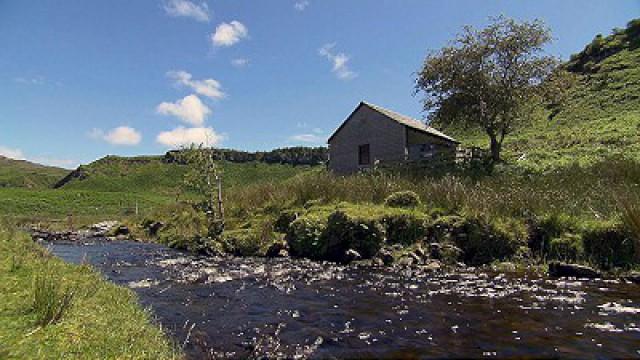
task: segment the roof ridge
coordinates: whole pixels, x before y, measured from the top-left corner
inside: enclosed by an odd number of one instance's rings
[[[417,119],[369,102],[363,100],[361,103],[368,106],[374,110],[379,112],[397,122],[403,125],[408,126],[414,129],[427,132],[433,135],[441,137],[451,141],[458,142],[457,140],[447,135],[436,129]]]

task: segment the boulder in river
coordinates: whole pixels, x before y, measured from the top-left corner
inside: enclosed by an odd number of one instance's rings
[[[440,260],[446,262],[451,263],[455,263],[463,256],[463,251],[459,248],[452,244],[430,243],[430,254],[432,258]]]
[[[361,254],[355,250],[351,249],[349,249],[345,252],[344,259],[346,263],[349,263],[355,261],[361,260],[362,258]]]
[[[265,256],[268,257],[272,258],[277,257],[288,257],[289,255],[286,242],[281,241],[277,241],[273,243],[272,243],[267,250]]]
[[[597,278],[602,277],[600,273],[594,269],[588,266],[576,264],[570,264],[555,262],[550,262],[549,265],[549,275],[553,277],[565,277],[588,278]]]
[[[375,257],[381,260],[384,265],[391,265],[394,261],[394,259],[393,254],[391,250],[386,248],[381,248],[378,252]]]
[[[640,284],[640,272],[631,272],[624,277],[625,279],[636,284]]]

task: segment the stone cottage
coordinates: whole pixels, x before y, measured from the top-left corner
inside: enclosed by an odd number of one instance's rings
[[[361,102],[356,108],[328,139],[329,149],[329,169],[335,173],[344,175],[349,174],[378,165],[418,161],[427,161],[437,158],[442,158],[441,155],[455,155],[459,142],[453,138],[415,119],[366,102]]]

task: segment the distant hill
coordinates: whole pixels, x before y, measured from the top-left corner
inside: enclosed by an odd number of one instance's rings
[[[569,100],[555,116],[550,120],[548,109],[539,109],[538,119],[532,126],[519,130],[505,139],[503,156],[506,160],[532,170],[547,170],[577,163],[586,165],[610,156],[622,155],[640,160],[640,18],[628,23],[625,29],[615,29],[610,36],[599,35],[579,53],[572,56],[565,68],[579,75],[579,82],[570,92]],[[487,147],[487,138],[480,130],[474,129],[464,130],[446,129],[453,135],[467,145]]]
[[[0,187],[13,187],[36,188],[47,188],[52,186],[61,178],[68,174],[69,170],[60,168],[42,165],[23,160],[16,160],[0,156]]]
[[[186,166],[177,161],[176,152],[171,151],[163,156],[123,157],[113,156],[108,156],[86,165],[81,166],[57,182],[54,187],[64,189],[138,193],[152,192],[159,195],[171,195],[176,193],[186,171]],[[271,163],[253,160],[253,153],[225,150],[228,156],[232,151],[235,157],[231,160],[219,160],[223,176],[223,186],[227,188],[239,185],[244,185],[264,181],[279,181],[287,179],[309,169],[309,165],[291,165],[287,163],[275,162]]]

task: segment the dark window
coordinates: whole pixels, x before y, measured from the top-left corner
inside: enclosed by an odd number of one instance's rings
[[[359,165],[369,165],[370,163],[370,148],[369,144],[359,145]]]

